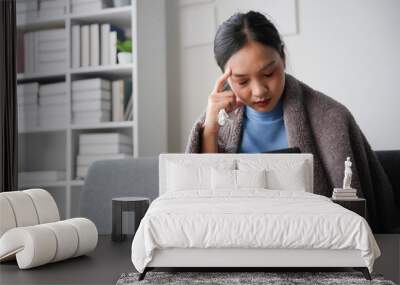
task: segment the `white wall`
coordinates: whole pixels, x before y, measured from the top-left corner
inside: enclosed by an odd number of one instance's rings
[[[400,149],[400,92],[397,84],[400,80],[400,0],[339,0],[331,1],[301,0],[299,4],[299,35],[284,38],[288,48],[290,69],[287,70],[302,81],[336,99],[349,108],[369,141],[373,149]]]
[[[395,83],[400,80],[400,18],[397,14],[400,10],[400,0],[337,0],[333,1],[297,0],[296,6],[297,33],[283,36],[287,49],[287,72],[314,88],[338,100],[350,109],[370,143],[373,149],[400,149],[400,94]],[[167,3],[168,74],[169,118],[169,152],[183,152],[189,132],[194,121],[206,107],[207,97],[220,73],[213,57],[212,42],[205,42],[189,47],[185,46],[182,35],[187,29],[182,28],[182,21],[186,21],[183,15],[188,6],[180,6],[179,0],[172,0]],[[198,11],[215,10],[219,0],[197,0]],[[206,21],[216,21],[209,11],[192,19],[197,24],[197,17]],[[293,17],[293,13],[288,13],[287,17]],[[277,23],[283,19],[272,19]],[[211,27],[203,26],[209,31]],[[197,30],[197,34],[205,35]]]

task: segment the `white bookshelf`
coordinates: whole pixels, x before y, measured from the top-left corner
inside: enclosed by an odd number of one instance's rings
[[[132,74],[133,68],[134,68],[132,64],[115,64],[117,65],[102,66],[88,67],[74,68],[69,70],[70,74],[73,75],[78,75],[76,76],[82,75],[86,76],[90,74],[90,75],[97,76],[95,75],[113,77],[128,76]]]
[[[67,13],[61,17],[50,19],[37,19],[33,21],[21,23],[17,25],[18,30],[26,32],[62,27],[66,29],[68,46],[66,70],[62,73],[43,73],[17,74],[17,83],[39,82],[41,84],[65,81],[67,86],[67,102],[64,107],[68,110],[67,122],[64,127],[39,127],[19,130],[19,171],[60,170],[66,173],[66,180],[53,182],[43,181],[30,185],[19,184],[20,190],[35,187],[41,187],[49,191],[55,199],[59,208],[62,218],[74,217],[79,215],[79,196],[85,181],[76,178],[76,157],[78,150],[78,139],[80,134],[102,132],[117,132],[127,135],[131,138],[133,150],[132,157],[157,155],[167,151],[166,74],[165,0],[133,0],[130,6],[108,8],[88,14],[71,14],[70,4],[68,0]],[[129,121],[107,122],[88,124],[73,124],[71,118],[72,97],[71,92],[71,82],[75,80],[98,77],[112,80],[128,78],[132,79],[133,113],[133,120]],[[127,37],[132,39],[133,59],[132,64],[119,64],[103,66],[94,66],[75,68],[71,68],[71,26],[77,24],[83,25],[92,23],[110,23],[122,27],[131,34]]]

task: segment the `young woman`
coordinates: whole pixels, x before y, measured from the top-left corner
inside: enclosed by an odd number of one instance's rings
[[[358,195],[367,199],[369,222],[375,232],[394,231],[395,227],[400,233],[400,211],[394,202],[393,190],[383,169],[365,137],[347,108],[333,99],[310,87],[285,72],[285,56],[284,45],[275,26],[263,15],[257,12],[251,11],[245,14],[239,13],[232,16],[219,27],[214,40],[214,52],[217,63],[224,74],[216,81],[214,89],[209,96],[206,110],[195,123],[190,133],[186,149],[187,153],[256,153],[290,147],[297,147],[304,153],[312,153],[314,157],[314,193],[330,197],[334,187],[342,188],[343,174],[343,162],[350,156],[353,163],[352,187],[358,189]],[[230,120],[221,126],[218,120],[222,109],[229,114]]]

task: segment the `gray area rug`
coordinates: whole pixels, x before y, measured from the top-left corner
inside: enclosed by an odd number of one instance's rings
[[[366,280],[361,272],[151,272],[147,273],[144,280],[138,281],[138,273],[123,273],[115,285],[151,284],[170,284],[174,285],[193,284],[211,284],[215,285],[220,284],[226,285],[239,284],[280,284],[284,285],[295,284],[326,284],[330,285],[363,284],[376,284],[395,285],[394,282],[383,279],[382,275],[378,275],[372,274],[373,281]]]

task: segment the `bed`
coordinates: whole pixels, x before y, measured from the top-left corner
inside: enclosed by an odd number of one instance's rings
[[[159,189],[160,195],[151,205],[137,230],[132,243],[132,262],[140,274],[139,279],[143,279],[147,271],[155,268],[212,267],[236,268],[241,271],[245,268],[294,267],[351,267],[362,271],[365,277],[369,280],[375,259],[380,256],[380,250],[365,219],[333,202],[329,198],[319,195],[313,194],[313,158],[311,154],[159,154]]]

